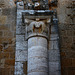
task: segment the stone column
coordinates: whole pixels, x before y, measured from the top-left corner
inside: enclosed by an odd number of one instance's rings
[[[28,39],[28,75],[48,75],[48,60],[47,47],[47,39],[43,37],[38,36],[36,37],[32,37]]]
[[[27,30],[26,29],[27,33],[28,45],[28,75],[49,75],[48,72],[48,49],[47,48],[48,44],[47,46],[48,42],[47,44],[48,38],[49,27],[47,26],[49,26],[48,23],[50,20],[51,19],[45,19],[41,21],[40,18],[38,19],[32,20],[34,19],[30,20],[32,19],[28,20],[30,19],[25,19],[25,23],[28,24],[26,28]]]

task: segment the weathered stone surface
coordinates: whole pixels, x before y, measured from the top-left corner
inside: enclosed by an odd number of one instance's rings
[[[33,72],[31,73],[27,74],[29,75],[48,75],[48,73],[44,72]]]
[[[9,59],[9,53],[2,52],[1,54],[0,52],[0,59]]]
[[[72,10],[73,10],[73,8],[71,4],[73,4],[72,1],[73,0],[58,0],[58,4],[57,11],[59,22],[59,28],[60,38],[64,39],[62,40],[60,40],[61,48],[61,54],[63,55],[61,55],[63,59],[62,59],[61,63],[62,61],[62,67],[63,67],[62,71],[62,75],[75,75],[75,67],[74,69],[75,63],[75,58],[74,60],[75,56],[74,52],[75,50],[75,43],[74,45],[75,41],[75,22]],[[9,69],[9,68],[7,68],[4,65],[5,63],[5,59],[9,59],[8,58],[8,55],[12,55],[9,57],[12,59],[14,59],[14,53],[13,53],[15,49],[14,48],[14,47],[11,48],[7,46],[12,45],[12,40],[13,38],[11,34],[11,37],[8,37],[8,35],[6,36],[1,36],[4,34],[2,33],[6,31],[4,30],[8,30],[8,33],[12,32],[11,33],[12,34],[16,31],[12,29],[14,28],[12,27],[15,26],[15,17],[14,19],[15,14],[12,12],[16,12],[14,10],[16,9],[12,8],[14,9],[10,8],[13,7],[14,3],[13,5],[12,0],[9,3],[9,0],[0,0],[0,32],[1,30],[0,35],[0,53],[5,52],[4,54],[0,54],[1,55],[3,56],[0,58],[4,58],[4,59],[0,59],[1,63],[0,62],[0,67],[3,67],[0,70],[0,75],[15,75],[12,73],[10,73],[11,71],[14,72],[14,71]],[[58,44],[55,44],[58,42],[54,42],[54,40],[56,41],[59,37],[54,33],[56,33],[54,28],[53,26],[51,30],[51,34],[50,38],[51,42],[49,43],[51,43],[49,49],[50,47],[49,51],[50,49],[49,53],[50,51],[50,60],[53,61],[58,59],[57,56],[59,56],[56,54],[60,54],[58,52],[57,46],[58,48]],[[17,25],[21,25],[20,26],[22,25],[21,14],[22,13],[18,13],[17,21]],[[22,66],[21,65],[17,65],[17,66],[17,67],[18,71],[16,71],[18,75],[20,75],[18,74],[24,75],[23,71],[20,70],[24,70],[18,67],[18,66]],[[22,4],[18,2],[18,10],[17,12],[23,11],[24,8],[23,8]],[[21,40],[24,39],[24,36],[20,35],[21,36],[17,35],[18,37],[15,38],[19,39],[15,41],[19,42],[19,41],[23,42],[25,40]],[[61,71],[57,71],[51,70],[50,73],[50,75],[59,75],[59,72]],[[46,75],[47,74],[40,72],[42,73],[37,73],[34,72],[29,74],[30,75],[39,75],[37,74],[41,75],[40,74]],[[22,46],[23,44],[20,44],[16,47],[20,47],[18,48],[25,50],[23,47],[25,46]],[[59,65],[55,62],[53,63],[56,64],[52,69],[56,68],[55,67],[58,68],[56,65]],[[11,66],[8,67],[11,67],[13,68],[14,64],[13,66],[9,65]],[[55,52],[53,51],[52,53],[52,50],[56,50]],[[27,45],[24,44],[26,46],[27,49]],[[52,56],[55,55],[56,57]],[[23,29],[19,30],[21,31]],[[20,32],[22,33],[24,31]],[[54,9],[56,8],[55,6]],[[13,33],[12,30],[14,31]],[[49,0],[51,1],[53,0]],[[10,63],[9,61],[8,63]],[[23,66],[21,67],[23,68]],[[3,17],[4,16],[6,17]],[[8,25],[10,26],[7,26]],[[18,60],[18,57],[17,58]]]
[[[19,26],[20,25],[21,27],[22,23],[22,19],[17,19],[17,25],[15,26]]]
[[[4,74],[9,75],[14,75],[13,71],[15,70],[11,67],[12,68],[0,68],[0,75],[6,75]]]
[[[48,64],[47,60],[48,62],[47,51],[47,39],[46,39],[42,37],[31,37],[33,38],[29,38],[28,41],[28,75],[29,75],[33,74],[34,75],[34,73],[34,71],[36,75],[37,75],[37,73],[40,75],[44,73],[45,71],[45,75],[48,75]],[[32,43],[32,44],[31,45],[31,43]],[[42,72],[41,73],[41,71],[42,71]]]
[[[51,49],[55,50],[58,50],[59,48],[58,41],[56,40],[52,41],[49,41],[49,50],[53,50]]]
[[[72,59],[70,58],[63,58],[65,59],[61,59],[61,61],[62,63],[61,62],[62,67],[72,67]],[[66,63],[65,64],[65,62],[66,62]]]
[[[16,42],[16,50],[26,50],[27,52],[27,42],[25,41],[21,42]]]
[[[17,10],[17,19],[23,19],[22,18],[22,11],[24,10],[20,11],[22,10]],[[17,21],[18,21],[19,20],[17,20]]]
[[[55,72],[52,71],[48,74],[53,75],[61,75],[60,71],[53,71]]]
[[[3,36],[8,37],[13,37],[14,33],[13,32],[9,32],[7,29],[7,31],[3,31]]]
[[[60,61],[60,54],[59,50],[49,50],[49,60],[50,62],[53,61],[51,62],[55,61],[53,62]]]
[[[16,23],[15,19],[16,15],[15,16],[16,11],[15,13],[15,7],[13,1],[7,0],[0,0],[0,75],[6,75],[4,74],[9,75],[14,75],[14,71],[15,59],[15,53],[13,53],[15,50],[15,45],[14,47],[15,43],[14,44],[15,40],[14,37],[15,39],[14,33],[15,35],[15,29],[14,31],[12,30],[14,28],[16,24],[15,21]],[[13,10],[13,14],[12,12]],[[12,28],[11,30],[11,26]],[[13,28],[12,26],[13,25]]]
[[[36,46],[34,47],[28,48],[28,52],[29,56],[28,58],[35,57],[43,57],[47,58],[47,48],[44,48],[40,46]],[[34,54],[35,52],[35,56]],[[35,49],[36,49],[36,50],[35,51]]]
[[[4,46],[0,45],[0,51],[2,51],[3,47]]]
[[[25,26],[16,26],[16,34],[25,34]]]
[[[58,40],[59,38],[58,34],[51,34],[50,36],[50,40]]]
[[[4,10],[3,8],[2,15],[10,15],[11,11],[11,8],[6,9],[8,8],[5,8]]]
[[[12,46],[7,45],[9,43],[4,43],[8,46],[5,47],[4,52],[14,52],[14,49],[16,49]]]
[[[50,70],[49,68],[50,72],[60,71],[60,62],[49,62],[49,63],[50,68],[49,66]]]
[[[5,24],[7,19],[7,16],[0,16],[0,24]]]
[[[16,35],[16,42],[21,42],[25,41],[25,35]]]
[[[17,50],[16,52],[15,61],[27,61],[27,53],[28,55],[27,51],[21,50]]]
[[[20,75],[18,74],[22,75],[25,75],[23,71],[23,62],[15,62],[15,75]]]
[[[28,45],[29,43],[28,48],[31,48],[33,46],[41,46],[45,48],[47,48],[47,39],[40,37],[32,37],[32,38],[28,40]],[[39,41],[39,42],[38,43],[38,41]]]
[[[3,35],[3,31],[0,31],[0,37],[4,36]]]
[[[19,2],[17,2],[17,10],[23,10],[24,8],[23,1]]]
[[[24,27],[22,23],[22,18],[26,18],[25,17],[23,14],[24,17],[22,17],[22,12],[24,12],[23,9],[23,5],[20,1],[20,4],[18,1],[17,5],[18,9],[17,7],[17,26],[16,26],[17,28],[16,39],[17,37],[16,42],[16,59],[21,62],[24,61],[23,53],[25,54],[24,56],[27,55],[23,52],[26,51],[27,49],[26,50],[27,46],[24,40],[24,37],[27,37],[23,35],[26,33],[29,35],[32,34],[27,40],[28,40],[28,75],[48,75],[48,56],[47,49],[48,51],[47,41],[46,37],[48,34],[46,34],[47,32],[48,31],[43,31],[44,28],[46,29],[46,28],[43,24],[42,27],[40,27],[42,23],[39,22],[37,18],[36,19],[37,20],[35,24],[35,22],[33,23],[33,22],[35,18],[34,17],[36,16],[33,16],[34,19],[32,19],[33,20],[32,23],[30,18],[30,21],[28,25],[28,26],[33,24],[33,25],[33,26],[28,27],[30,28],[26,28],[28,29],[27,32],[25,32]],[[52,42],[49,42],[49,55],[51,63],[53,61],[55,61],[53,65],[59,65],[55,62],[59,63],[57,62],[61,61],[58,59],[60,59],[58,42],[57,40],[59,39],[58,34],[56,34],[56,30],[54,26],[52,26],[50,40]],[[23,74],[24,75],[23,70],[22,68],[20,73],[19,72],[19,67],[22,67],[20,66],[24,67],[21,65],[18,65],[16,66],[18,70],[16,70],[15,74]],[[56,73],[52,73],[54,72],[53,70],[49,71],[51,72],[50,74],[56,74],[60,75],[59,71],[60,73],[60,71],[55,70],[55,72]],[[39,37],[34,34],[35,36],[37,37],[32,36],[33,34],[33,33],[37,33],[39,35],[38,33],[42,34],[40,36],[42,37]],[[34,15],[32,11],[31,13],[29,12],[27,12],[33,15]],[[58,69],[61,70],[59,69],[61,68],[57,67],[54,69]],[[45,36],[43,36],[44,34],[44,33],[47,35]],[[31,17],[32,18],[31,16],[27,17],[29,18]],[[26,19],[24,20],[26,23]],[[32,33],[29,32],[33,31]],[[41,12],[45,13],[42,11],[41,11]],[[44,16],[43,16],[43,17],[47,18]],[[24,24],[26,25],[28,23]],[[53,57],[54,54],[55,57]],[[52,55],[53,58],[51,58]],[[41,14],[39,11],[38,12]],[[28,11],[27,9],[26,13],[27,11]],[[38,15],[37,13],[36,15]],[[41,32],[45,32],[43,33]],[[31,31],[30,30],[31,28]],[[31,34],[28,34],[29,33]],[[22,51],[19,51],[20,50]]]
[[[14,66],[15,64],[15,59],[6,59],[5,62],[5,66]]]

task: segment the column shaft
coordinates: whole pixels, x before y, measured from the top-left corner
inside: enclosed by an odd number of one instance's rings
[[[48,60],[47,47],[47,39],[42,37],[31,37],[33,38],[29,38],[28,41],[28,75],[48,75]]]

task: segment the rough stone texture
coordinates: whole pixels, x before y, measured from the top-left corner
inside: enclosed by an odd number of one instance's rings
[[[15,62],[15,75],[25,75],[24,72],[23,68],[24,69],[23,67],[24,65],[23,66],[24,62],[22,62],[18,61],[20,62]]]
[[[28,56],[27,58],[28,55],[27,42],[25,39],[25,25],[22,25],[22,14],[21,14],[23,10],[23,6],[19,6],[21,5],[19,4],[23,2],[17,2],[17,16],[16,29],[16,45],[15,58],[15,71],[14,75],[27,75],[27,62],[28,58],[27,60]]]
[[[15,25],[16,20],[15,17],[15,13],[16,13],[14,5],[12,1],[14,0],[0,0],[0,75],[14,75],[14,64],[15,54],[17,52],[19,53],[15,56],[17,56],[18,56],[20,51],[21,51],[21,56],[19,56],[19,60],[18,61],[18,57],[16,57],[15,67],[16,69],[15,75],[19,75],[20,73],[20,75],[27,74],[27,44],[25,40],[24,37],[24,31],[22,30],[24,26],[21,27],[22,24],[21,13],[23,10],[23,6],[21,6],[20,7],[19,2],[17,6],[18,6],[17,11],[18,11],[17,15],[18,13],[17,20],[17,26],[16,28]],[[60,63],[59,65],[60,58],[59,56],[60,52],[58,47],[60,43],[61,57],[61,71],[62,71],[61,75],[75,75],[75,16],[73,15],[75,12],[73,14],[72,1],[73,0],[58,0],[58,4],[57,6],[59,7],[53,7],[52,9],[58,8],[57,9],[57,15],[59,20],[59,24],[58,28],[59,27],[60,42],[59,44],[55,43],[58,42],[58,35],[54,33],[56,33],[56,30],[53,25],[51,28],[51,34],[49,44],[49,59],[50,71],[49,69],[50,75],[59,75],[60,73]],[[16,35],[17,43],[19,43],[16,49],[17,50],[16,52],[14,51],[15,49],[15,29],[17,28],[17,32],[16,32],[17,34]],[[24,51],[25,53],[26,54],[25,57],[22,55]],[[35,75],[37,75],[34,72],[32,73]],[[21,59],[21,57],[23,57],[22,60]],[[24,58],[24,61],[21,61],[23,60]],[[44,75],[46,73],[42,74]],[[25,44],[22,43],[24,43],[25,41]],[[20,1],[22,0],[18,0]],[[49,0],[51,1],[53,0]]]
[[[11,0],[12,1],[8,0],[0,0],[0,75],[14,75],[14,71],[15,59],[15,34],[16,20],[16,11],[15,13],[16,8],[14,2]]]
[[[51,74],[54,75],[60,75],[60,55],[58,41],[58,37],[59,39],[58,33],[55,33],[58,31],[56,31],[57,29],[53,26],[55,25],[51,26],[51,33],[49,41],[49,46],[47,44],[47,39],[42,37],[38,37],[30,38],[28,40],[28,50],[27,47],[27,41],[25,41],[25,36],[26,38],[25,33],[26,33],[25,31],[25,27],[22,23],[22,13],[24,8],[22,7],[24,6],[20,6],[20,3],[22,2],[18,2],[17,5],[17,18],[16,33],[16,58],[15,56],[16,60],[15,61],[15,75],[18,74],[24,75],[27,74],[23,71],[23,63],[27,61],[28,61],[28,71],[28,75],[39,75],[37,74],[42,75],[51,75]],[[47,55],[48,57],[47,51],[48,49],[47,48],[49,47],[49,52],[48,50],[49,56],[49,70],[50,74],[49,74],[48,73],[48,59]],[[28,51],[28,60],[27,57],[27,49]],[[24,67],[25,69],[27,66],[26,64]],[[19,63],[19,65],[16,64],[17,63]],[[26,70],[27,72],[27,69]]]
[[[52,26],[51,27],[51,34],[49,44],[49,52],[48,50],[49,56],[49,75],[61,75],[61,68],[60,65],[61,67],[60,62],[60,55],[59,42],[59,36],[57,32],[56,34],[57,31],[54,25]]]
[[[59,27],[58,25],[59,28],[60,42],[61,58],[61,74],[64,75],[74,75],[75,73],[75,64],[74,66],[75,62],[74,63],[75,60],[75,55],[74,57],[75,53],[75,39],[74,41],[75,37],[74,33],[75,29],[75,15],[74,17],[75,13],[75,10],[74,12],[75,6],[75,0],[59,0],[58,3],[58,8],[57,9],[59,21]],[[74,7],[73,5],[74,3]]]

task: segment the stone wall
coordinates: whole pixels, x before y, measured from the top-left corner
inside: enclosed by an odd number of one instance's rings
[[[0,75],[14,75],[14,71],[15,57],[15,32],[16,20],[15,16],[16,18],[16,11],[14,3],[12,0],[11,1],[7,0],[0,0]]]
[[[28,55],[27,50],[28,52],[27,45],[27,41],[25,39],[26,35],[25,37],[25,25],[22,24],[22,12],[24,9],[22,0],[21,2],[17,2],[17,17],[16,30],[16,45],[15,58],[15,75],[20,75],[18,74],[23,75],[27,75],[27,53]]]
[[[49,44],[49,53],[48,51],[49,55],[49,75],[61,75],[61,67],[60,58],[60,54],[59,41],[58,29],[56,28],[58,28],[57,24],[54,24],[51,26],[51,30]]]
[[[75,12],[72,10],[75,10],[74,7],[75,9],[75,4],[73,7],[73,2],[75,2],[75,0],[58,0],[58,6],[57,10],[58,12],[59,26],[60,41],[61,58],[61,72],[62,70],[61,74],[64,75],[75,75]]]
[[[14,64],[15,66],[15,75],[19,74],[26,75],[27,73],[27,41],[25,41],[25,33],[24,29],[25,27],[26,26],[22,25],[21,14],[22,9],[23,11],[23,6],[22,8],[21,4],[17,4],[19,5],[17,9],[18,13],[17,12],[18,16],[17,19],[16,19],[16,9],[14,4],[12,0],[11,1],[7,0],[0,0],[0,75],[14,75]],[[61,54],[61,75],[75,75],[75,23],[74,19],[75,21],[75,16],[73,12],[73,7],[74,9],[73,5],[72,0],[58,0],[58,4],[57,7],[53,7],[57,9],[57,13],[59,22],[58,24],[60,39],[60,43],[58,42],[59,38],[57,32],[56,34],[56,29],[58,29],[54,27],[56,26],[51,26],[51,34],[49,44],[49,62],[50,74],[55,75],[59,75],[60,73],[60,52]],[[15,47],[15,36],[16,38],[16,48]],[[16,55],[15,57],[15,53],[18,53]],[[16,20],[17,20],[17,25],[16,24]],[[16,33],[15,31],[16,29]],[[16,50],[16,52],[14,51]]]

